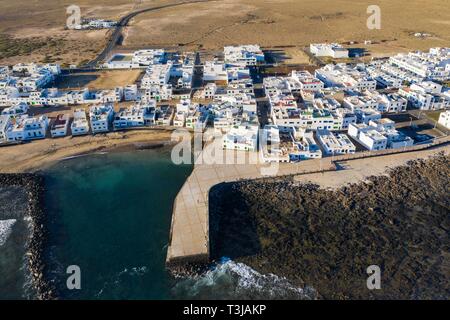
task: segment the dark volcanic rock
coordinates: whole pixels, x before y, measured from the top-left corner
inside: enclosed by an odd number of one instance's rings
[[[31,218],[31,237],[27,244],[28,250],[27,255],[29,268],[32,278],[33,285],[37,293],[37,298],[45,300],[56,298],[55,291],[52,285],[46,279],[47,268],[44,257],[44,248],[47,237],[46,222],[46,216],[43,209],[44,185],[44,179],[41,175],[23,173],[25,174],[0,174],[0,187],[17,187],[26,188],[28,199],[28,213]]]
[[[449,195],[450,157],[441,155],[429,160],[418,160],[390,171],[388,175],[372,177],[366,182],[345,186],[338,190],[324,190],[315,185],[301,185],[286,181],[250,181],[219,185],[212,189],[210,195],[210,241],[212,259],[227,256],[248,265],[262,273],[273,273],[287,278],[298,286],[313,286],[323,299],[450,299],[450,199]],[[367,277],[366,268],[371,265],[378,265],[381,269],[381,290],[368,290],[366,284]]]

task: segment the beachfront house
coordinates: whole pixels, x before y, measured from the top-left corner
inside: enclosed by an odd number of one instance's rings
[[[89,133],[89,124],[87,118],[86,111],[83,109],[75,109],[74,112],[74,117],[73,121],[71,125],[72,136],[76,136],[85,135]]]
[[[156,102],[153,100],[151,100],[147,103],[143,103],[135,105],[125,109],[120,110],[115,116],[113,122],[114,130],[118,130],[134,128],[138,127],[151,126],[156,125]]]
[[[90,111],[89,113],[92,131],[93,134],[106,132],[110,131],[114,115],[114,109],[112,104],[102,104],[98,105],[94,105],[90,107]]]
[[[33,117],[30,117],[27,115],[14,118],[12,126],[9,126],[6,132],[6,136],[8,141],[25,141],[37,139],[45,139],[48,127],[49,121],[47,116],[41,116],[37,118]]]
[[[61,114],[57,115],[56,119],[52,121],[50,128],[51,138],[63,137],[67,135],[67,133],[69,125],[69,115],[65,114]]]

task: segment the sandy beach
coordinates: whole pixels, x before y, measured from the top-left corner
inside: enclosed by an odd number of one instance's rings
[[[78,137],[68,137],[57,139],[52,139],[38,140],[20,145],[16,145],[0,148],[0,173],[34,172],[66,158],[89,153],[112,151],[119,148],[143,145],[157,145],[163,143],[169,143],[171,136],[171,130],[161,129],[150,129],[148,130],[137,130],[122,132],[112,132],[107,134],[82,136]]]

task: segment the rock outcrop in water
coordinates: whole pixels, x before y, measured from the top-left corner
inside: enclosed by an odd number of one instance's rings
[[[337,190],[325,190],[316,185],[306,185],[287,180],[250,181],[219,185],[212,189],[210,196],[210,241],[212,258],[226,256],[243,263],[264,274],[273,273],[286,278],[299,287],[312,286],[317,290],[320,297],[326,299],[450,299],[450,182],[450,157],[441,155],[429,160],[417,160],[389,171],[387,175],[371,177],[364,182],[348,185]],[[366,282],[369,275],[365,272],[370,265],[378,265],[381,269],[381,290],[368,290]]]
[[[27,258],[29,270],[33,284],[37,294],[37,299],[47,300],[52,299],[56,299],[56,295],[55,288],[46,280],[46,265],[44,255],[44,247],[47,239],[46,216],[43,209],[44,183],[44,178],[36,174],[28,174],[0,174],[0,186],[4,187],[13,186],[18,186],[23,188],[27,191],[28,199],[28,214],[31,218],[31,236],[27,244]]]

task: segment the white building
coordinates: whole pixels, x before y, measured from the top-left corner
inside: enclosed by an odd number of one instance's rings
[[[163,86],[168,84],[170,78],[172,63],[169,61],[168,63],[163,65],[161,64],[149,65],[144,76],[141,81],[141,88],[148,89],[155,85],[159,86]]]
[[[213,82],[217,84],[218,85],[224,85],[228,84],[228,73],[226,69],[225,65],[223,62],[215,61],[207,61],[204,63],[203,70],[203,81],[206,82]]]
[[[40,116],[39,118],[29,117],[26,115],[19,117],[15,118],[12,126],[9,126],[6,132],[6,136],[8,141],[24,141],[38,139],[43,139],[46,137],[49,121],[46,116]]]
[[[340,63],[335,65],[331,64],[325,66],[315,71],[315,76],[324,83],[326,87],[337,88],[362,91],[367,90],[376,91],[377,81],[371,77],[369,73],[365,69],[365,65],[360,65],[354,66]]]
[[[356,148],[355,146],[348,137],[348,136],[344,134],[334,133],[327,130],[318,130],[317,135],[319,142],[323,149],[325,154],[329,155],[352,154],[356,152]]]
[[[237,126],[233,126],[223,137],[222,141],[223,145],[223,149],[245,151],[257,151],[258,133],[258,126],[254,125],[246,124],[243,123]]]
[[[112,121],[114,117],[114,108],[112,104],[103,104],[101,105],[94,105],[90,107],[89,118],[90,116],[90,122],[93,134],[106,132],[110,131]]]
[[[28,105],[25,103],[19,103],[15,105],[4,109],[1,113],[3,115],[9,115],[10,117],[14,117],[26,114],[28,111]]]
[[[325,44],[310,44],[310,52],[314,55],[320,57],[330,57],[338,59],[339,58],[349,58],[349,51],[342,46],[342,45],[335,43],[328,44],[324,43]]]
[[[365,109],[359,109],[354,112],[357,118],[357,122],[359,123],[363,123],[367,124],[371,121],[373,121],[381,119],[381,113],[373,109],[367,108]]]
[[[369,150],[374,151],[379,150],[383,150],[387,148],[387,138],[380,133],[372,127],[366,124],[351,124],[349,127],[348,134],[357,140],[365,147]]]
[[[54,138],[61,137],[65,137],[67,134],[68,129],[69,125],[69,116],[66,114],[61,114],[57,115],[56,119],[52,121],[50,129],[51,137]]]
[[[264,54],[261,49],[259,45],[243,45],[241,46],[230,46],[224,47],[224,59],[227,64],[240,64],[246,66],[254,66],[259,63],[264,62],[265,58],[264,59]]]
[[[348,134],[369,150],[374,151],[388,149],[402,148],[414,145],[414,142],[411,138],[401,133],[395,129],[395,122],[386,118],[368,122],[370,124],[353,124],[349,126]]]
[[[115,114],[113,125],[115,130],[128,129],[132,128],[148,126],[152,126],[156,124],[156,103],[153,99],[147,103],[143,103],[131,106],[131,107],[124,109]]]
[[[85,135],[89,133],[89,124],[87,118],[86,111],[83,109],[75,109],[74,112],[74,116],[73,121],[71,125],[72,136],[76,136]]]
[[[157,64],[161,64],[164,62],[165,56],[165,50],[163,49],[144,49],[136,51],[133,54],[132,61],[134,64],[138,64],[140,66],[147,66]]]
[[[417,76],[422,79],[427,79],[444,81],[450,77],[450,48],[433,48],[428,52],[420,52],[422,51],[411,52],[407,54],[399,54],[389,59],[389,63],[392,65]]]
[[[292,129],[291,131],[285,132],[281,132],[277,126],[273,125],[267,125],[262,131],[259,145],[261,158],[265,162],[296,162],[308,159],[317,159],[322,157],[322,152],[319,147],[314,138],[314,133],[309,131]]]
[[[307,71],[295,71],[295,70],[291,72],[291,78],[295,79],[296,80],[300,83],[300,88],[301,90],[310,91],[319,91],[324,89],[324,85],[322,81],[312,75]]]
[[[442,112],[440,115],[438,123],[443,126],[447,128],[448,129],[450,129],[450,110],[449,110]]]
[[[132,84],[134,85],[127,85],[123,90],[123,96],[125,101],[133,101],[137,100],[139,96],[139,92],[138,88],[136,84]]]

